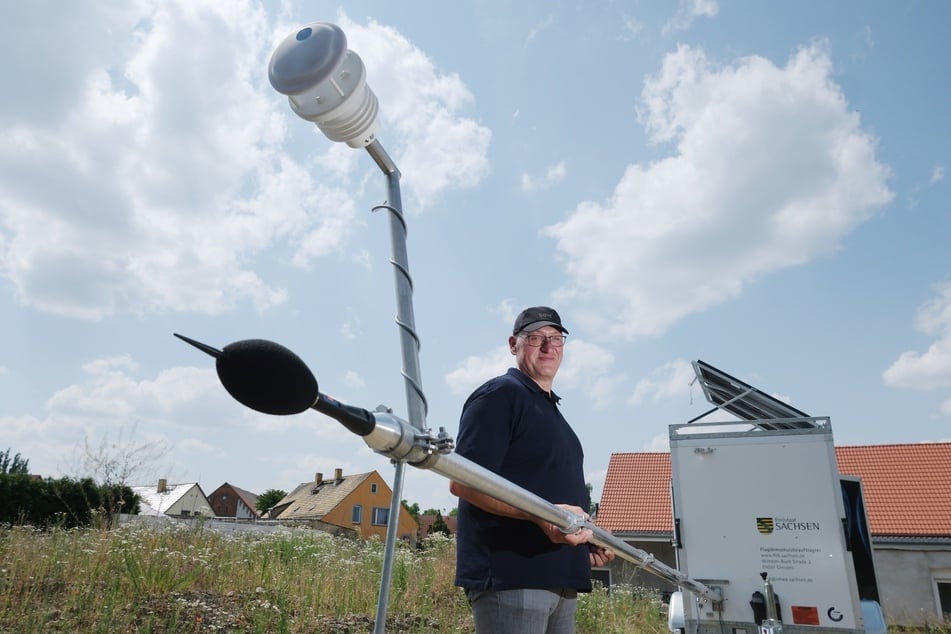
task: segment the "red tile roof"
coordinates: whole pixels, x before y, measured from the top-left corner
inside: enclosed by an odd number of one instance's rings
[[[673,525],[670,495],[671,465],[669,453],[614,453],[610,459],[596,522],[598,526],[610,531],[649,533],[653,532],[670,533]]]
[[[836,452],[840,473],[861,477],[871,533],[875,536],[927,537],[951,537],[951,442],[837,447]],[[604,529],[621,533],[670,533],[672,525],[670,497],[670,458],[668,453],[617,453],[611,455],[596,523]]]
[[[921,537],[951,537],[951,443],[923,443],[841,447],[835,448],[840,473],[861,477],[871,534],[876,535]]]

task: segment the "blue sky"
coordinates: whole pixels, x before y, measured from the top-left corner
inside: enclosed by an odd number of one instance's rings
[[[937,2],[431,2],[262,2],[247,0],[140,1],[126,3],[19,3],[6,8],[1,24],[3,95],[0,106],[0,442],[45,476],[86,475],[89,453],[119,456],[146,445],[154,456],[132,455],[132,484],[198,481],[208,493],[225,481],[255,492],[292,488],[319,473],[378,471],[392,483],[392,466],[336,423],[314,412],[286,418],[256,414],[233,401],[218,383],[211,360],[173,337],[175,331],[219,347],[240,339],[267,338],[291,348],[311,367],[325,393],[370,410],[381,403],[406,416],[387,217],[369,210],[386,197],[385,180],[366,152],[327,141],[315,126],[296,117],[266,80],[270,52],[289,33],[314,20],[336,22],[367,66],[369,84],[380,99],[380,140],[400,170],[428,426],[455,434],[461,405],[470,390],[512,363],[505,344],[514,316],[524,305],[556,306],[571,333],[555,389],[586,450],[586,473],[598,496],[611,452],[666,450],[668,425],[687,422],[710,407],[692,380],[691,360],[701,359],[815,416],[830,416],[837,445],[951,441],[951,222],[947,176],[951,95],[946,66],[951,5]],[[402,496],[426,508],[455,506],[442,477],[410,468]]]

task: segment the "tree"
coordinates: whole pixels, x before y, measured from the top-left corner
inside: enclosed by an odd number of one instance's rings
[[[118,513],[139,513],[139,499],[128,486],[113,483],[98,485],[91,478],[75,479],[66,477],[57,479],[31,477],[28,472],[28,460],[22,459],[19,453],[10,458],[10,449],[0,452],[0,500],[5,501],[0,507],[0,523],[27,523],[39,526],[57,525],[65,527],[88,526],[94,523],[104,526],[111,524]]]
[[[434,516],[434,520],[429,530],[429,534],[441,533],[447,536],[450,536],[450,531],[443,517],[441,510],[437,509],[428,509],[422,514],[425,515]]]
[[[19,453],[15,454],[11,461],[10,454],[10,448],[0,453],[0,474],[28,474],[28,460],[23,460]]]
[[[5,502],[0,507],[0,523],[20,524],[25,523],[41,527],[50,526],[72,527],[93,525],[110,526],[117,513],[138,513],[138,498],[130,488],[117,485],[98,485],[90,478],[75,480],[70,478],[50,479],[37,479],[21,473],[13,474],[0,474],[0,498]]]
[[[126,439],[124,437],[124,429],[120,429],[115,441],[110,443],[105,434],[97,447],[91,447],[88,438],[84,438],[83,453],[79,470],[84,477],[92,477],[97,481],[105,485],[117,485],[121,487],[133,484],[133,478],[144,477],[141,473],[147,467],[152,467],[168,453],[170,447],[162,440],[154,440],[139,442],[132,441],[137,429],[134,424]]]
[[[409,513],[413,518],[418,523],[420,515],[420,508],[419,504],[414,502],[412,505],[409,505],[405,499],[401,500],[402,505]]]
[[[257,497],[257,510],[263,514],[274,506],[288,494],[284,491],[279,489],[269,489]]]

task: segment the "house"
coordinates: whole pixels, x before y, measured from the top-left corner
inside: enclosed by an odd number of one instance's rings
[[[210,517],[215,516],[212,508],[198,483],[169,484],[165,478],[158,480],[157,486],[134,486],[129,488],[140,498],[140,515],[180,517],[191,517],[195,516]]]
[[[208,497],[210,503],[214,511],[215,516],[242,519],[260,519],[260,514],[257,509],[258,495],[225,482],[211,493]]]
[[[432,514],[421,514],[419,517],[419,539],[422,540],[426,539],[432,531],[432,527],[436,523],[438,515]],[[455,535],[457,524],[457,516],[441,515],[442,519],[448,531],[449,535]]]
[[[862,484],[882,607],[889,622],[906,626],[939,621],[951,611],[951,442],[835,447],[839,473],[859,478]],[[611,455],[596,524],[635,547],[648,552],[667,565],[676,568],[676,554],[672,545],[673,521],[670,495],[671,469],[669,453],[617,453]],[[610,565],[614,582],[654,587],[664,591],[675,590],[670,584],[643,571],[628,562],[617,559]]]
[[[943,615],[951,619],[951,442],[837,447],[836,456],[840,473],[861,477],[883,609],[891,623],[914,624],[939,621]]]
[[[676,556],[672,541],[673,520],[670,495],[671,470],[669,453],[613,453],[610,458],[601,499],[598,505],[595,523],[634,547],[652,554],[659,561],[676,568]],[[677,591],[675,586],[623,560],[617,559],[611,564],[612,582],[654,588],[664,592]]]
[[[319,471],[313,481],[302,483],[275,505],[270,516],[283,522],[297,522],[315,526],[333,532],[348,532],[365,539],[375,536],[385,539],[389,518],[389,509],[392,497],[392,491],[377,471],[344,476],[341,468],[336,468],[333,479],[325,479]],[[401,506],[398,521],[398,537],[415,545],[418,527],[417,523],[406,509]]]

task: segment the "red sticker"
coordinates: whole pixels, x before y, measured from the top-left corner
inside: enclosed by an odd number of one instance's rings
[[[791,607],[793,620],[793,624],[812,625],[820,625],[818,610],[816,607],[810,606],[794,606]]]

